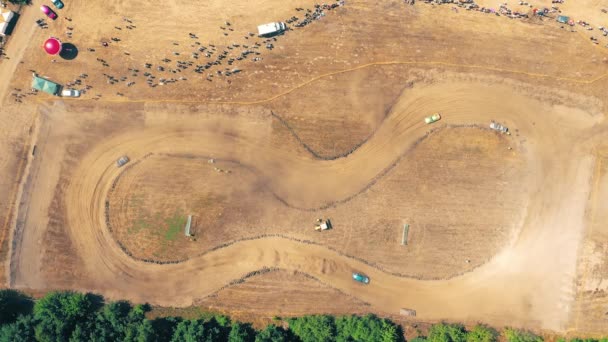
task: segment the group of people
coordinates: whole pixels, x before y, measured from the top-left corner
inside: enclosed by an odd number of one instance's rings
[[[468,10],[480,11],[480,12],[505,16],[512,19],[530,18],[530,14],[527,12],[513,10],[508,7],[507,3],[504,3],[499,6],[498,10],[491,8],[481,7],[476,4],[474,0],[423,0],[427,3],[442,4],[455,4]],[[552,4],[551,8],[546,7],[529,11],[533,15],[541,18],[546,17],[550,17],[554,12],[557,16],[562,13],[561,9],[556,5],[565,3],[565,0],[552,0]],[[578,20],[578,24],[588,30],[594,30],[594,27],[587,22]],[[608,36],[608,29],[607,29],[599,25],[598,29],[603,36]],[[527,2],[523,1],[519,1],[519,6],[526,6],[532,8],[533,6]],[[599,40],[596,36],[591,36],[590,39],[594,44],[599,44]],[[574,20],[567,23],[572,27],[574,24]],[[608,10],[602,9],[602,12],[608,13]],[[457,11],[456,7],[452,7],[453,11]],[[574,27],[570,31],[575,32]],[[563,24],[561,27],[566,28]]]
[[[211,82],[215,79],[224,78],[228,83],[232,83],[228,78],[242,71],[237,64],[244,61],[258,62],[262,60],[262,49],[273,50],[281,37],[277,36],[269,38],[257,38],[253,32],[247,32],[243,37],[243,43],[233,43],[221,48],[211,44],[204,45],[195,33],[189,32],[188,36],[191,40],[189,53],[173,50],[175,60],[165,57],[156,62],[145,60],[142,65],[146,72],[140,73],[137,67],[128,68],[128,73],[119,77],[104,72],[103,75],[108,85],[123,85],[127,88],[136,86],[142,74],[145,79],[145,84],[151,88],[188,80],[184,72],[190,70],[201,75]],[[296,8],[296,12],[305,11],[303,20],[293,16],[285,22],[295,23],[293,29],[301,28],[325,16],[325,12],[344,5],[344,0],[338,0],[333,4],[316,4],[313,9]],[[104,56],[104,58],[99,57],[95,59],[104,67],[111,67],[103,53],[109,49],[119,47],[124,43],[119,33],[109,39],[101,41],[101,48],[89,47],[85,49],[89,53]],[[93,87],[85,81],[90,75],[82,73],[73,80],[67,83],[67,87],[81,87],[80,92],[84,94]],[[114,26],[117,32],[126,32],[122,29],[132,30],[136,28],[132,19],[123,16],[124,25],[120,26]],[[219,28],[227,33],[235,31],[235,25],[227,21]],[[66,34],[70,39],[75,27],[68,27]],[[20,102],[25,95],[18,93],[14,93],[15,99]],[[103,95],[97,93],[92,99],[99,100]],[[124,92],[118,91],[116,96],[124,96]],[[127,51],[122,51],[126,56],[131,54]],[[38,22],[45,26],[43,19]],[[180,44],[173,42],[174,47]],[[65,19],[71,22],[71,17]],[[204,62],[200,59],[208,59]],[[183,75],[177,77],[177,73]]]
[[[232,43],[221,49],[212,44],[203,45],[196,33],[189,32],[188,36],[191,40],[190,46],[192,50],[187,53],[173,49],[172,54],[177,59],[164,58],[155,63],[148,61],[143,62],[144,68],[149,69],[143,75],[148,86],[152,88],[177,82],[187,80],[187,76],[175,77],[159,77],[163,74],[182,74],[188,70],[204,76],[206,80],[211,82],[219,77],[229,77],[242,71],[242,69],[236,67],[237,63],[247,60],[258,62],[262,60],[261,51],[263,47],[269,50],[273,49],[279,37],[274,37],[253,41],[254,34],[250,32],[243,36],[247,43]],[[316,4],[314,10],[310,9],[297,8],[296,11],[305,11],[305,18],[294,27],[303,27],[312,21],[317,20],[325,15],[323,11],[330,10],[343,5],[345,0],[339,0],[332,4]],[[128,88],[136,84],[135,77],[140,75],[133,72],[130,76],[116,77],[104,74],[109,85],[124,83]],[[227,21],[219,29],[229,32],[234,32],[235,28],[233,23]],[[131,19],[123,18],[129,24],[127,28],[132,29],[136,27]],[[110,65],[103,59],[97,58],[105,67]],[[115,37],[110,40],[115,43],[121,42],[120,38]],[[105,47],[110,46],[110,42],[103,42]],[[287,22],[293,22],[295,17],[291,17]],[[174,42],[172,46],[177,47],[180,43]],[[121,31],[123,27],[117,26],[115,28]],[[90,49],[89,52],[95,52],[95,49]],[[201,59],[208,59],[202,63]],[[96,98],[101,98],[100,93]]]

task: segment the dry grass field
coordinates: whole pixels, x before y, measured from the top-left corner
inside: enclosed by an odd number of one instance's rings
[[[392,317],[403,307],[415,309],[421,321],[458,320],[589,335],[607,334],[606,213],[608,159],[605,150],[608,79],[608,38],[595,45],[588,38],[598,30],[570,32],[549,19],[515,20],[479,12],[421,3],[348,1],[301,28],[289,23],[292,29],[270,40],[250,35],[260,23],[298,18],[315,9],[313,1],[213,1],[171,0],[164,3],[72,0],[47,30],[35,27],[38,1],[24,12],[0,64],[0,75],[9,81],[0,86],[0,193],[1,255],[7,267],[2,279],[10,287],[36,290],[71,289],[100,292],[107,297],[174,307],[200,306],[244,317],[322,313],[375,313]],[[77,99],[30,93],[31,71],[85,92]],[[563,12],[602,26],[602,1],[588,0],[563,4]],[[50,35],[79,49],[74,59],[47,56],[39,46]],[[351,271],[365,272],[373,280],[367,287],[351,281]],[[331,218],[333,229],[317,233],[312,227],[317,218]],[[488,129],[492,119],[510,127],[510,136]],[[186,215],[193,215],[192,238],[184,236]],[[410,224],[407,246],[400,245],[403,224]],[[441,121],[427,126],[423,118],[438,111]],[[127,154],[131,162],[119,169],[115,159]],[[497,6],[484,0],[479,5]]]

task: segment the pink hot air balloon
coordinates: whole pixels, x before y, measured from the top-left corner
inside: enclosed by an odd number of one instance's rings
[[[46,52],[51,55],[55,55],[61,52],[62,47],[62,43],[56,38],[52,37],[45,41],[44,46],[43,46]]]

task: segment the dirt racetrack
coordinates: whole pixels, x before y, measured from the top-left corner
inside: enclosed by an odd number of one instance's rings
[[[41,289],[67,288],[99,292],[112,299],[121,298],[167,306],[203,305],[238,312],[249,293],[271,288],[278,304],[294,294],[300,295],[280,315],[320,312],[332,293],[319,287],[340,293],[331,313],[370,312],[394,316],[402,307],[415,309],[420,319],[431,321],[445,319],[586,334],[606,333],[606,214],[606,134],[607,50],[578,34],[561,29],[552,21],[522,21],[421,3],[348,1],[307,26],[290,31],[270,43],[247,34],[260,22],[304,15],[293,7],[314,8],[312,1],[208,2],[203,9],[197,1],[170,1],[160,7],[143,1],[90,3],[73,0],[51,28],[33,33],[34,42],[52,34],[74,43],[80,51],[74,60],[47,57],[35,43],[27,48],[21,64],[1,63],[2,72],[16,68],[9,93],[2,93],[3,151],[13,151],[0,160],[1,175],[19,175],[14,182],[0,182],[8,243],[7,283],[11,287]],[[45,94],[28,94],[30,69],[86,92],[79,99],[53,98]],[[260,275],[244,294],[229,286],[268,268],[282,271]],[[317,217],[331,217],[335,229],[319,233],[312,229]],[[183,237],[183,219],[194,214],[194,242]],[[507,125],[513,134],[505,136],[487,128],[492,119]],[[352,281],[351,271],[361,271],[372,278],[368,287]],[[401,229],[408,222],[411,226],[407,247],[399,245]],[[193,71],[224,52],[227,56],[201,73]],[[422,119],[438,111],[443,118],[429,126]],[[257,52],[237,60],[244,43]],[[131,160],[125,167],[116,167],[116,158],[127,154]],[[263,282],[282,282],[281,291]],[[192,52],[204,45],[207,49],[197,55]],[[264,307],[273,300],[264,296]]]
[[[329,246],[345,254],[364,259],[389,272],[424,278],[445,278],[474,268],[485,262],[510,239],[515,226],[520,223],[526,200],[519,189],[525,186],[525,178],[518,154],[508,150],[509,140],[491,131],[474,127],[441,129],[420,143],[416,149],[407,154],[369,189],[340,205],[319,211],[321,217],[331,217],[335,230],[321,235],[312,229],[317,214],[288,206],[267,186],[257,168],[252,170],[233,162],[217,160],[212,164],[201,154],[151,155],[123,171],[109,197],[109,220],[118,240],[137,259],[165,261],[189,259],[228,242],[271,234],[283,234]],[[194,241],[183,236],[184,221],[172,229],[170,221],[187,214],[194,215],[193,234],[197,237]],[[412,225],[408,239],[411,247],[400,246],[402,228],[405,223]],[[364,214],[366,208],[376,213],[372,218]],[[494,201],[495,193],[501,193],[501,203]],[[446,193],[445,202],[436,202],[442,193]],[[416,205],[419,201],[432,204],[428,207]],[[465,172],[471,168],[477,169],[479,173]],[[434,192],[433,184],[442,184]],[[437,248],[445,252],[438,255]]]
[[[103,290],[116,296],[129,288],[138,288],[135,298],[157,301],[161,304],[189,304],[196,298],[228,281],[239,278],[248,270],[269,266],[293,269],[314,275],[324,282],[330,282],[347,293],[390,312],[395,312],[400,307],[415,307],[422,317],[438,319],[448,316],[468,320],[496,316],[500,307],[508,307],[510,312],[499,315],[521,324],[529,322],[531,317],[542,317],[542,322],[556,328],[567,321],[566,317],[546,315],[557,307],[570,305],[571,299],[564,295],[565,288],[547,284],[555,295],[549,302],[536,301],[537,284],[521,282],[522,273],[535,261],[534,274],[524,273],[526,278],[559,283],[564,276],[575,272],[575,263],[564,255],[581,237],[574,231],[563,230],[563,234],[553,234],[557,226],[580,224],[588,192],[591,158],[583,158],[574,163],[559,163],[571,167],[543,169],[563,158],[571,159],[578,152],[571,145],[572,134],[549,121],[540,128],[527,119],[540,103],[512,93],[508,87],[495,86],[492,91],[479,84],[459,83],[425,87],[395,104],[392,114],[368,141],[348,157],[329,161],[320,161],[305,155],[294,155],[280,148],[264,148],[262,136],[255,130],[235,130],[220,119],[204,124],[197,129],[181,127],[169,131],[166,127],[151,127],[105,139],[84,156],[74,173],[66,198],[72,240],[88,274],[95,274],[91,280],[113,278],[112,286]],[[474,272],[443,282],[422,282],[390,275],[366,264],[322,247],[279,237],[270,237],[239,242],[176,265],[143,264],[128,257],[118,246],[105,226],[105,200],[116,176],[122,171],[113,164],[115,156],[127,153],[135,163],[149,153],[191,154],[225,159],[232,158],[255,169],[270,189],[288,204],[300,207],[320,207],[356,194],[427,132],[420,113],[429,113],[433,108],[445,114],[444,124],[459,125],[475,122],[489,122],[491,115],[508,116],[510,125],[535,143],[526,143],[525,154],[532,178],[525,187],[532,200],[524,226],[516,241]],[[589,117],[571,118],[565,108],[555,107],[553,111],[543,111],[569,128],[589,129],[593,122]],[[334,277],[358,269],[368,273],[375,281],[364,289],[352,283],[348,277]],[[564,171],[575,182],[576,190],[555,181]],[[506,283],[512,284],[511,297],[503,293],[499,303],[495,297]],[[518,106],[495,107],[495,103],[506,97]],[[435,94],[446,94],[442,86],[450,88],[450,96],[443,98]],[[579,197],[563,211],[564,201]],[[434,314],[437,303],[444,303],[442,311]],[[543,264],[559,260],[552,270]],[[480,307],[479,303],[488,301],[498,304]],[[477,98],[466,97],[472,93],[485,95]],[[529,212],[535,210],[542,211],[531,218]],[[514,141],[516,151],[524,148]],[[397,288],[408,288],[407,293],[399,292]],[[561,148],[573,153],[559,154]],[[226,263],[231,265],[228,270],[221,267]],[[535,229],[526,229],[526,225],[534,225]],[[562,196],[567,188],[570,196]]]

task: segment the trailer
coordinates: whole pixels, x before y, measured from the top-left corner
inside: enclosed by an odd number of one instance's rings
[[[402,308],[401,307],[400,312],[399,310],[400,315],[407,316],[416,316],[416,311],[412,309]]]
[[[192,215],[188,215],[187,220],[185,227],[185,236],[188,237],[192,237],[191,230]]]
[[[258,26],[258,36],[262,37],[275,35],[280,33],[286,30],[286,24],[282,22],[274,22],[265,24]]]
[[[402,238],[401,245],[407,245],[407,242],[409,230],[410,225],[408,224],[404,224]]]

